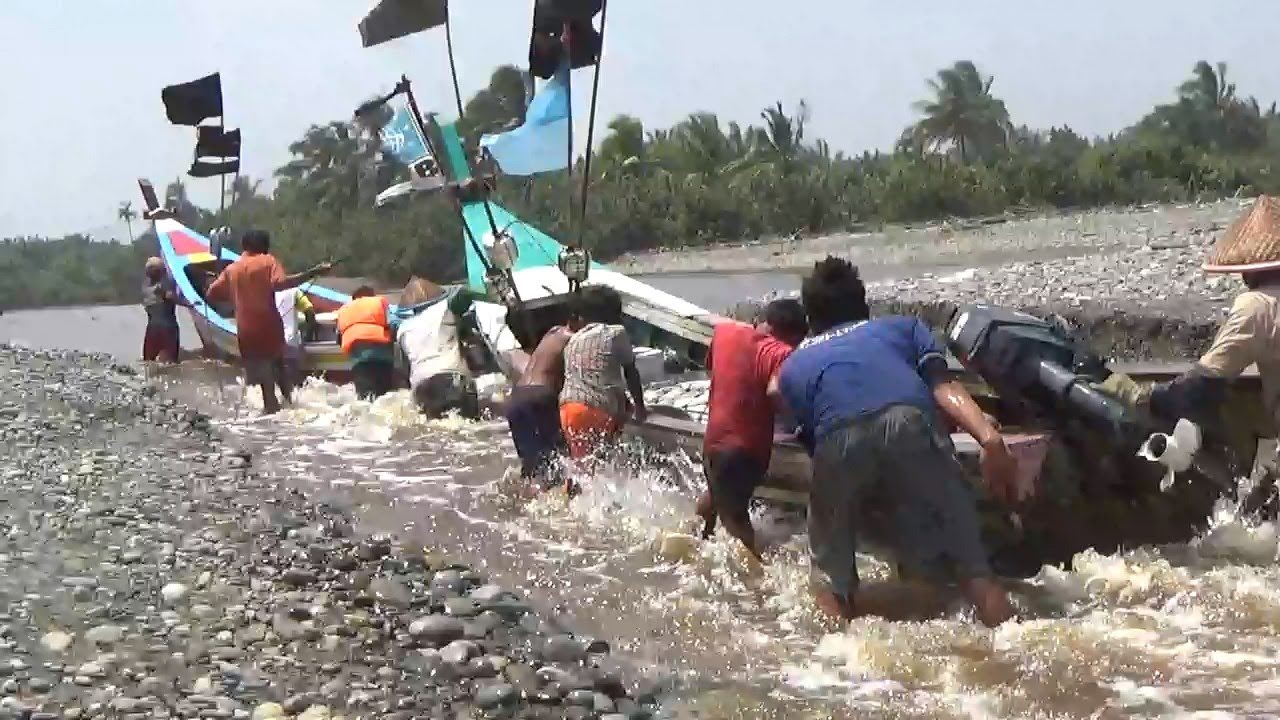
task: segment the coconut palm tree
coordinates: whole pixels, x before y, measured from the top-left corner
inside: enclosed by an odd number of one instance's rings
[[[1227,64],[1220,62],[1212,65],[1202,60],[1195,65],[1190,78],[1178,86],[1176,102],[1158,106],[1138,124],[1138,128],[1167,133],[1181,143],[1203,148],[1216,147],[1236,152],[1256,149],[1266,142],[1267,128],[1263,114],[1255,98],[1244,100],[1237,96],[1235,84],[1227,81]]]
[[[205,213],[191,201],[184,183],[181,179],[176,179],[167,185],[164,194],[164,207],[171,211],[178,220],[189,227],[194,227],[198,225]]]
[[[923,144],[934,149],[953,148],[958,152],[961,162],[967,163],[971,156],[981,156],[995,147],[1003,144],[1010,124],[1010,117],[1004,102],[991,94],[994,77],[982,76],[972,61],[964,60],[942,70],[928,82],[934,98],[917,102],[914,106],[923,116],[914,129]]]
[[[608,123],[609,134],[603,139],[597,153],[602,171],[602,175],[613,176],[638,172],[645,162],[647,156],[643,123],[638,119],[629,115],[618,115]]]
[[[331,122],[323,126],[313,125],[306,132],[303,138],[288,147],[294,158],[277,171],[277,175],[289,185],[302,191],[319,205],[339,210],[357,205],[364,171],[363,164],[370,152],[369,145],[352,126],[344,122]]]
[[[120,203],[117,212],[117,218],[126,222],[131,243],[135,240],[131,225],[132,221],[138,217],[137,212],[133,210],[131,201],[124,201]]]
[[[1235,101],[1236,84],[1227,82],[1227,64],[1219,61],[1214,67],[1202,59],[1194,68],[1192,77],[1179,86],[1178,94],[1181,99],[1185,99],[1196,106],[1207,110],[1216,109],[1220,111]]]
[[[464,136],[473,141],[483,134],[490,134],[513,128],[523,122],[528,102],[532,99],[530,94],[531,80],[527,73],[512,65],[503,65],[493,71],[487,88],[480,91],[467,102],[460,123]]]

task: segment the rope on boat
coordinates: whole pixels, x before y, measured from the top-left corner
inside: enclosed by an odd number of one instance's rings
[[[590,102],[583,175],[580,197],[579,218],[576,237],[576,244],[579,248],[584,246],[583,237],[585,229],[588,197],[591,174],[591,163],[593,155],[593,139],[596,116],[599,85],[607,20],[607,0],[602,0],[601,10],[600,37],[600,45],[596,60]],[[573,128],[571,119],[569,128]]]
[[[463,117],[464,109],[457,72],[451,32],[451,14],[446,3],[445,22],[445,29],[448,58],[455,98],[457,114],[460,121]],[[499,234],[498,227],[486,194],[481,192],[481,201],[496,244]],[[463,224],[467,234],[472,235],[464,220]],[[483,261],[485,257],[484,253],[478,253]],[[461,202],[458,207],[461,211]],[[485,262],[486,268],[489,263]]]
[[[567,216],[570,245],[574,245],[574,240],[577,236],[574,232],[575,225],[573,195],[574,135],[574,124],[572,82],[572,65],[571,46],[572,42],[570,22],[566,19],[562,27],[561,41],[562,45],[563,62],[567,68],[565,72],[565,83],[566,103],[568,112],[566,154],[566,185],[568,189],[567,196]]]

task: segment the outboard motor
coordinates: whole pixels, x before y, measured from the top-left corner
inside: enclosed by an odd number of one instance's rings
[[[1099,359],[1082,351],[1060,325],[1025,313],[984,305],[960,307],[948,322],[947,331],[948,347],[967,368],[977,373],[1002,396],[1022,400],[1044,411],[1076,416],[1107,436],[1116,445],[1135,453],[1154,432],[1124,404],[1097,390],[1089,383],[1105,380],[1110,373]]]

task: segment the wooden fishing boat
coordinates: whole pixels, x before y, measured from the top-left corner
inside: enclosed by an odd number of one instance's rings
[[[1256,373],[1249,373],[1233,384],[1220,427],[1212,430],[1231,457],[1232,471],[1221,464],[1211,477],[1198,470],[1189,471],[1167,491],[1160,489],[1165,468],[1116,449],[1113,442],[1082,422],[1061,418],[1030,418],[1005,401],[982,381],[952,360],[952,376],[964,382],[981,406],[1001,423],[1020,461],[1023,479],[1034,492],[1029,501],[1014,512],[994,502],[981,499],[984,532],[994,566],[1005,575],[1033,574],[1045,563],[1064,562],[1087,547],[1106,552],[1137,545],[1186,541],[1205,528],[1216,501],[1229,492],[1232,475],[1249,473],[1259,442],[1241,418],[1256,417],[1262,408]],[[625,322],[636,346],[657,348],[668,361],[641,374],[651,383],[671,383],[706,357],[716,315],[601,265],[593,263],[587,283],[613,286],[624,298]],[[554,263],[563,246],[491,202],[489,206],[500,227],[508,227],[517,252],[512,274],[516,288],[535,317],[534,332],[539,333],[568,316],[569,285]],[[696,406],[705,412],[705,394],[692,400],[694,408],[653,404],[648,419],[630,424],[627,431],[659,449],[683,451],[697,458],[705,428]],[[794,442],[778,442],[766,484],[756,494],[763,500],[803,505],[807,500],[810,460]],[[1186,363],[1145,363],[1112,367],[1142,383],[1168,380],[1187,369]],[[505,307],[490,305],[484,334],[495,354],[515,346],[514,334],[505,325]],[[464,218],[486,252],[495,246],[485,209],[478,203],[463,203]],[[951,435],[958,454],[976,482],[979,456],[977,444],[965,433]],[[468,245],[468,267],[473,288],[483,289],[483,266]],[[1241,501],[1252,507],[1261,507],[1266,499],[1257,494]]]
[[[1259,441],[1239,419],[1259,414],[1261,398],[1256,379],[1244,378],[1234,386],[1220,427],[1204,428],[1225,456],[1210,472],[1201,461],[1168,491],[1162,489],[1165,468],[1137,457],[1132,448],[1118,449],[1116,437],[1099,431],[1083,418],[1038,416],[1015,398],[1002,398],[979,379],[953,367],[985,410],[998,420],[1021,454],[1022,479],[1035,494],[1014,512],[987,499],[980,500],[986,542],[998,573],[1018,575],[1036,571],[1043,563],[1063,562],[1090,546],[1104,552],[1142,544],[1185,541],[1205,526],[1215,502],[1232,489],[1232,477],[1249,471]],[[605,285],[616,289],[624,301],[624,322],[635,345],[656,362],[640,364],[641,375],[652,384],[677,381],[681,373],[705,364],[715,315],[593,261],[584,277],[580,255],[519,219],[490,199],[486,182],[476,182],[454,125],[433,126],[443,144],[432,151],[461,210],[469,288],[489,295],[490,302],[476,303],[476,324],[499,369],[511,376],[514,368],[502,359],[518,347],[531,347],[550,327],[567,321],[574,288],[565,266],[585,285]],[[698,454],[704,430],[695,414],[654,402],[648,419],[631,425],[630,431],[658,447]],[[804,503],[808,493],[809,461],[797,445],[779,442],[763,496]],[[976,481],[979,452],[971,437],[953,434],[956,450]],[[1130,368],[1138,381],[1166,379],[1182,368],[1166,367]],[[406,79],[391,96],[404,92],[414,107]],[[875,535],[874,522],[864,526]]]
[[[1214,449],[1203,465],[1177,476],[1172,486],[1163,489],[1164,467],[1118,450],[1110,440],[1082,423],[1061,419],[1050,422],[1009,422],[1012,415],[994,391],[953,362],[953,377],[964,382],[981,406],[1006,424],[1003,429],[1018,455],[1020,445],[1035,467],[1034,495],[1015,512],[989,499],[981,499],[984,534],[995,567],[1004,575],[1019,576],[1035,573],[1043,564],[1068,562],[1078,552],[1091,548],[1107,553],[1143,545],[1187,542],[1206,529],[1216,504],[1225,497],[1237,500],[1241,514],[1267,518],[1276,517],[1274,481],[1258,463],[1268,451],[1253,429],[1263,413],[1261,385],[1253,368],[1232,383],[1217,421],[1203,428]],[[810,476],[809,457],[797,443],[776,442],[766,484],[755,493],[762,500],[798,506],[807,505]],[[684,452],[695,458],[700,453],[705,426],[690,414],[678,410],[651,414],[645,422],[631,425],[631,431],[661,450]],[[1111,367],[1141,383],[1168,381],[1190,368],[1189,363],[1117,363]],[[951,435],[958,454],[975,482],[979,476],[977,443],[964,433]]]
[[[162,258],[184,301],[202,343],[205,356],[221,360],[237,361],[239,357],[234,310],[228,303],[206,303],[204,295],[209,273],[235,261],[239,254],[223,246],[217,259],[212,255],[210,239],[183,224],[159,207],[147,181],[140,180],[149,217],[153,220]],[[299,288],[312,303],[321,320],[318,336],[303,344],[302,371],[309,375],[318,375],[331,382],[347,382],[350,378],[350,362],[336,342],[332,322],[324,323],[324,314],[334,312],[351,299],[349,295],[324,286],[313,281]]]

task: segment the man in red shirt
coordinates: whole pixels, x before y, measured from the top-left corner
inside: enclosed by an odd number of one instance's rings
[[[770,461],[775,429],[775,413],[768,389],[782,363],[808,332],[803,306],[795,299],[780,299],[769,303],[755,326],[733,321],[719,322],[714,329],[708,360],[710,379],[709,417],[704,438],[703,461],[709,489],[698,501],[697,512],[704,520],[703,538],[709,538],[714,531],[716,518],[720,518],[729,533],[740,540],[757,559],[761,559],[749,513],[750,501],[756,488],[764,478]]]

